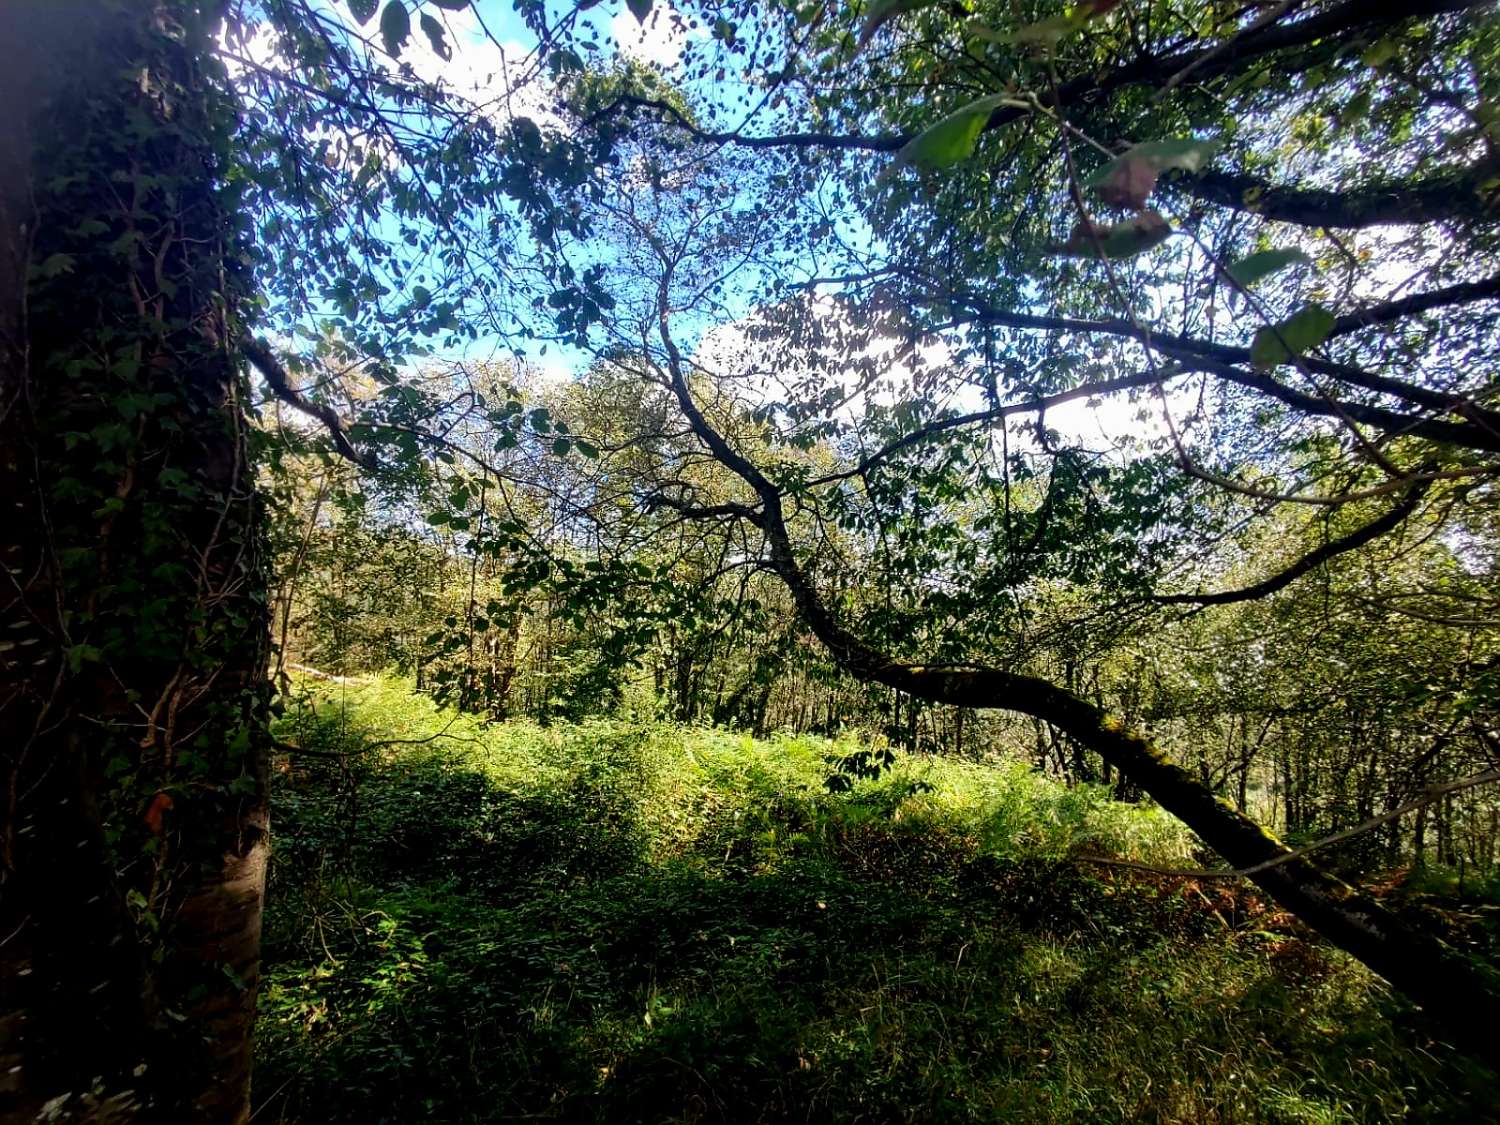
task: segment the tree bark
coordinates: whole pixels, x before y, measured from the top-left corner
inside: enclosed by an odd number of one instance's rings
[[[266,852],[267,593],[237,354],[239,296],[249,290],[223,170],[235,111],[212,73],[213,6],[175,0],[60,0],[0,5],[0,40],[16,46],[0,80],[0,491],[0,800],[0,1122],[61,1121],[242,1122],[248,1118],[250,1054]]]

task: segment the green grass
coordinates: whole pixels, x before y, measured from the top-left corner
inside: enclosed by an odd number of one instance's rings
[[[259,1035],[257,1122],[712,1121],[1316,1122],[1481,1120],[1500,1095],[1484,1076],[1424,1037],[1424,1029],[1357,966],[1275,925],[1242,894],[1193,888],[1069,862],[1070,852],[1105,852],[1160,863],[1192,862],[1191,838],[1156,810],[1111,802],[1101,790],[1055,786],[1018,766],[902,758],[894,770],[843,795],[826,792],[829,758],[856,748],[807,738],[751,739],[721,732],[623,723],[481,727],[380,680],[322,690],[287,715],[282,735],[315,751],[344,754],[377,739],[443,739],[392,745],[343,761],[299,756],[277,773],[273,879]]]

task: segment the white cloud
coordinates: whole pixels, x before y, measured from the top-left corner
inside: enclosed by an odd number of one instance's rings
[[[667,3],[656,3],[642,25],[624,4],[611,21],[610,30],[621,54],[642,62],[653,64],[664,70],[670,70],[680,62],[684,51],[690,41],[704,38],[703,30],[690,28],[684,18]]]
[[[441,20],[451,57],[445,60],[438,54],[425,32],[415,25],[400,60],[409,64],[421,80],[441,84],[461,96],[469,99],[498,122],[506,123],[525,116],[540,125],[556,125],[562,123],[554,108],[557,92],[537,53],[515,39],[496,42],[487,35],[473,6],[459,11],[448,11],[429,6],[423,10]]]

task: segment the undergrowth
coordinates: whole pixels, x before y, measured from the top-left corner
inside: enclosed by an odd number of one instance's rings
[[[899,758],[895,768],[838,794],[825,787],[833,760],[858,748],[809,738],[752,739],[724,732],[607,721],[546,728],[518,723],[487,727],[436,708],[398,683],[378,680],[311,690],[291,705],[280,736],[304,749],[280,763],[275,792],[275,848],[258,1041],[258,1122],[479,1122],[548,1119],[583,1122],[796,1121],[1232,1122],[1481,1121],[1500,1097],[1488,1079],[1443,1047],[1357,965],[1309,940],[1241,893],[1073,862],[1078,852],[1180,866],[1193,860],[1192,838],[1155,808],[1111,802],[1103,790],[1055,785],[1016,764]]]

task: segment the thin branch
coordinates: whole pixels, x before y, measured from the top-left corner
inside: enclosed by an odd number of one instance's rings
[[[342,456],[362,468],[372,471],[380,467],[373,456],[357,449],[350,439],[343,419],[329,406],[309,400],[292,383],[288,372],[267,344],[246,334],[240,338],[240,349],[265,378],[277,398],[309,417],[321,423],[328,431],[335,447]]]
[[[1329,542],[1305,555],[1279,573],[1249,587],[1211,593],[1154,595],[1149,600],[1160,605],[1223,605],[1258,599],[1277,592],[1331,559],[1359,548],[1394,529],[1410,516],[1430,486],[1430,479],[1418,478],[1402,499],[1387,512],[1351,533]]]

